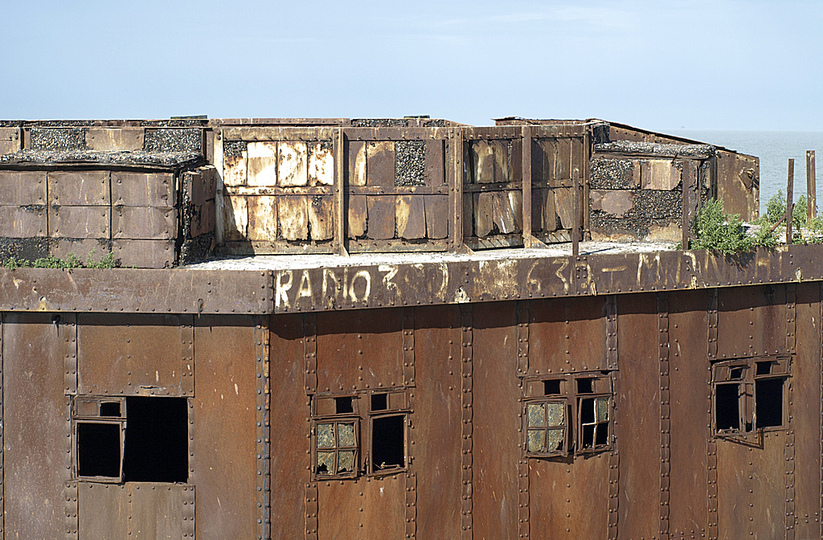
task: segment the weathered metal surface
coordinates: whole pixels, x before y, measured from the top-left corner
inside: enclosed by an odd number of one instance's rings
[[[317,521],[317,508],[308,517],[305,507],[304,487],[310,480],[311,459],[309,440],[306,435],[311,428],[309,399],[301,382],[304,377],[303,315],[277,315],[271,317],[269,324],[271,369],[270,374],[271,399],[270,434],[271,509],[270,516],[272,538],[284,538],[301,537],[306,528],[305,522],[307,518]],[[288,403],[292,406],[281,406]]]
[[[821,307],[820,285],[815,282],[797,286],[797,348],[792,367],[792,392],[795,397],[790,412],[792,429],[794,433],[793,465],[795,530],[796,538],[814,538],[820,535],[821,459],[820,447],[823,442],[818,435],[823,421],[821,391],[821,333],[819,324]]]
[[[528,375],[539,375],[608,369],[606,309],[607,300],[604,296],[559,302],[551,300],[535,301],[531,302],[528,339],[529,343],[529,354]]]
[[[72,345],[63,323],[49,314],[15,314],[7,313],[3,315],[2,365],[3,419],[3,472],[4,532],[7,538],[60,538],[66,535],[67,520],[63,511],[64,483],[71,479],[71,434],[68,397],[64,395],[64,358]]]
[[[759,212],[759,161],[757,157],[734,153],[724,150],[718,150],[714,159],[716,163],[718,178],[723,180],[717,182],[717,197],[724,201],[724,208],[726,212],[738,214],[744,219],[751,220],[755,218]]]
[[[48,236],[56,238],[110,238],[111,209],[106,206],[48,206]]]
[[[99,127],[101,128],[90,128],[86,131],[85,142],[89,149],[100,151],[137,151],[143,149],[145,129],[139,128],[124,128],[122,127],[110,128]]]
[[[517,530],[518,510],[518,465],[520,448],[514,442],[520,440],[520,405],[514,397],[520,392],[519,382],[515,375],[517,366],[516,315],[515,302],[498,304],[478,304],[473,307],[472,399],[470,420],[472,424],[472,514],[478,518],[473,519],[472,528],[475,538],[505,538]]]
[[[177,226],[178,222],[176,209],[168,208],[123,206],[114,208],[111,215],[112,223],[112,238],[121,239],[169,240],[177,237],[178,233]]]
[[[718,358],[722,359],[760,355],[771,355],[788,352],[786,346],[788,307],[786,301],[786,286],[782,285],[771,286],[767,285],[741,289],[718,289]]]
[[[0,271],[0,285],[0,311],[15,311],[26,305],[29,311],[44,311],[147,312],[252,314],[272,312],[272,297],[271,276],[268,272],[206,271],[160,271],[123,269],[115,271],[106,271],[87,269],[58,270],[22,269]]]
[[[114,206],[171,208],[177,204],[177,192],[175,188],[174,176],[170,173],[141,173],[115,171],[111,172],[111,199]]]
[[[175,240],[149,240],[117,239],[112,241],[111,248],[115,263],[119,266],[126,268],[146,267],[153,268],[170,268],[176,263],[177,255],[175,248]]]
[[[0,237],[15,238],[20,238],[45,237],[48,233],[47,211],[45,206],[37,205],[29,206],[0,206]]]
[[[0,171],[0,184],[3,188],[0,192],[0,206],[46,205],[46,173],[43,171]]]
[[[615,427],[615,434],[621,449],[618,491],[618,523],[619,537],[634,538],[651,538],[657,536],[659,514],[658,510],[660,490],[660,467],[649,466],[660,461],[660,406],[659,373],[658,350],[658,311],[657,300],[654,295],[644,294],[632,296],[620,296],[617,300],[619,357],[618,366],[619,392],[615,394],[615,415],[619,417]],[[638,485],[649,486],[641,491],[633,488]],[[586,346],[578,347],[572,344],[574,349],[586,349]]]
[[[318,313],[317,318],[317,387],[319,392],[347,392],[384,387],[388,388],[402,385],[403,381],[402,310],[372,310],[359,312],[347,317],[341,317],[335,313]],[[380,370],[371,369],[369,359],[380,356]]]
[[[458,537],[461,529],[462,482],[464,471],[460,466],[463,431],[462,384],[463,348],[460,315],[457,306],[415,308],[414,326],[415,380],[416,384],[414,412],[414,469],[418,471],[416,484],[417,538]]]
[[[257,423],[258,419],[257,394],[258,389],[255,344],[255,321],[250,317],[221,317],[205,316],[196,319],[194,333],[198,388],[194,398],[194,429],[195,437],[193,453],[197,456],[194,477],[190,482],[197,486],[196,533],[198,538],[256,538],[260,533],[260,525],[268,512],[255,505],[257,494]]]
[[[109,205],[111,201],[110,174],[108,171],[78,171],[76,172],[50,172],[48,176],[48,188],[49,204],[55,206],[84,206]]]
[[[710,372],[705,354],[707,334],[706,294],[699,292],[668,293],[669,318],[669,392],[671,441],[669,461],[670,465],[669,520],[670,533],[672,538],[713,536],[708,528],[710,508],[714,504],[716,521],[716,495],[709,494],[709,478],[717,478],[716,466],[710,464],[709,447],[711,439],[710,396],[711,391]],[[621,367],[621,377],[623,373],[624,363]]]
[[[192,315],[140,315],[108,314],[104,315],[80,314],[78,319],[77,357],[78,392],[84,394],[137,395],[192,395],[194,386]]]

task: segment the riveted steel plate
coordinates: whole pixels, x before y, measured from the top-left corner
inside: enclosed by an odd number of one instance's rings
[[[0,171],[0,206],[46,205],[46,173],[43,171]]]
[[[177,196],[173,173],[139,173],[114,171],[111,178],[112,200],[113,206],[144,206],[166,208],[174,207],[177,203]]]
[[[74,171],[72,172],[49,172],[48,177],[48,188],[49,204],[56,206],[88,206],[109,205],[111,201],[110,176],[109,171]]]

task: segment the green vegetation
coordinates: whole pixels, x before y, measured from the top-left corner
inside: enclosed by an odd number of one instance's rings
[[[801,195],[795,204],[792,212],[793,244],[823,243],[823,216],[814,217],[810,222],[807,215],[807,195]],[[769,228],[782,219],[785,214],[787,202],[781,189],[767,203],[765,212],[755,223],[764,227]],[[785,231],[785,222],[776,228]]]
[[[39,258],[33,261],[12,257],[3,261],[2,266],[6,268],[50,268],[65,269],[78,268],[109,269],[115,267],[114,254],[110,252],[98,261],[94,262],[94,249],[86,256],[85,262],[72,253],[69,253],[66,259],[61,259],[51,255],[44,258]]]
[[[711,199],[699,211],[695,221],[696,238],[690,241],[690,248],[718,251],[726,255],[741,252],[751,251],[760,246],[767,247],[773,246],[777,243],[776,232],[768,233],[768,227],[761,226],[760,231],[754,236],[748,236],[738,214],[726,214],[723,209],[722,201]]]

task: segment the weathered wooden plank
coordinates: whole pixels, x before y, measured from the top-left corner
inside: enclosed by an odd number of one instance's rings
[[[366,157],[366,143],[361,141],[348,141],[348,185],[353,186],[366,186],[366,181],[367,160]]]
[[[226,195],[223,199],[223,214],[222,218],[224,225],[224,241],[237,241],[246,240],[246,234],[248,223],[248,215],[247,198],[242,196],[234,196]]]
[[[308,213],[310,229],[310,235],[312,240],[324,240],[331,239],[334,234],[334,206],[333,197],[329,196],[325,197],[319,196],[313,196],[308,203]]]
[[[573,188],[555,188],[553,191],[556,212],[560,220],[561,225],[564,229],[568,229],[572,228],[574,219]]]
[[[428,239],[442,239],[447,238],[449,221],[448,217],[449,201],[448,195],[425,195],[423,198],[425,207],[426,229]]]
[[[367,143],[367,185],[372,186],[379,186],[392,187],[396,184],[394,180],[395,174],[395,162],[394,143],[389,141],[381,141]]]
[[[426,186],[439,186],[445,184],[445,162],[444,141],[440,140],[427,140],[425,144],[425,154],[424,181]]]
[[[366,233],[367,211],[367,197],[360,195],[351,195],[348,200],[348,238],[356,238],[361,237]]]
[[[470,142],[470,148],[472,163],[472,173],[471,178],[473,183],[491,183],[495,181],[495,153],[494,142],[480,140]]]
[[[395,196],[371,196],[367,198],[368,200],[368,224],[366,233],[368,238],[373,239],[387,239],[394,238],[395,234]]]
[[[248,147],[247,170],[248,168],[247,183],[251,186],[272,186],[276,185],[277,175],[277,142],[249,142]]]
[[[426,237],[426,224],[424,200],[423,196],[407,195],[405,196],[397,196],[396,201],[396,223],[398,236],[405,239],[417,239]]]
[[[247,239],[255,241],[275,241],[277,238],[277,216],[278,198],[271,196],[252,196],[246,198],[248,213],[248,228]]]
[[[490,233],[494,223],[493,218],[494,213],[493,200],[497,194],[494,193],[476,193],[474,196],[474,215],[475,235],[478,237],[485,237]]]
[[[278,212],[280,229],[282,238],[288,240],[306,240],[308,237],[308,197],[283,197],[279,200],[278,207]]]
[[[494,182],[508,182],[512,180],[511,169],[509,165],[509,158],[508,141],[494,140],[489,143],[492,149],[494,162]]]
[[[313,186],[324,185],[332,186],[334,179],[334,159],[331,144],[327,142],[318,142],[309,144],[309,158],[308,177],[309,185]]]
[[[278,143],[277,173],[278,185],[283,186],[305,186],[308,182],[308,151],[306,142],[294,141],[288,142],[282,141]]]

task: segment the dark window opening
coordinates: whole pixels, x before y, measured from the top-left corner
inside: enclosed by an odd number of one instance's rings
[[[769,361],[765,361],[761,362],[756,362],[756,375],[767,375],[771,373],[771,369],[773,362]]]
[[[593,446],[595,427],[594,425],[584,425],[582,432],[582,448],[590,448]]]
[[[581,423],[585,424],[594,422],[594,399],[583,399],[581,406]]]
[[[120,417],[121,413],[120,402],[104,402],[100,404],[100,416],[109,417]]]
[[[730,373],[730,379],[733,380],[738,380],[743,378],[745,367],[732,367]]]
[[[353,404],[351,395],[344,397],[339,397],[335,398],[335,405],[337,414],[345,414],[353,412]]]
[[[601,423],[598,427],[595,440],[595,445],[599,446],[608,445],[608,425],[603,425]]]
[[[577,392],[580,394],[589,393],[593,393],[593,385],[594,379],[590,378],[582,378],[577,380]]]
[[[561,380],[557,379],[553,380],[548,380],[544,381],[544,395],[559,395],[561,392]]]
[[[91,477],[101,477],[120,478],[120,423],[107,423],[77,422],[77,430],[78,476]]]
[[[186,482],[188,478],[188,408],[186,398],[126,397],[126,406],[128,411],[123,466],[124,481],[161,482]]]
[[[740,426],[739,395],[739,384],[723,384],[716,387],[716,428],[718,431],[729,430],[739,430]]]
[[[783,379],[765,379],[755,381],[756,405],[756,419],[758,428],[779,426],[783,425]]]
[[[376,393],[371,395],[371,410],[375,411],[378,410],[385,410],[388,408],[387,393]]]
[[[374,471],[396,468],[401,468],[405,466],[405,419],[404,415],[391,416],[374,418],[372,422],[372,467]]]

